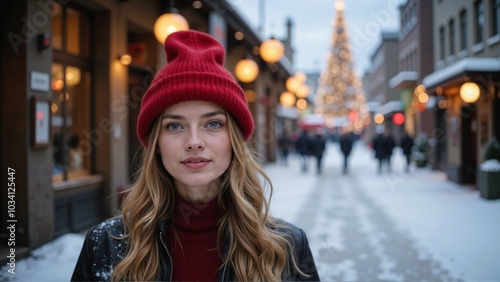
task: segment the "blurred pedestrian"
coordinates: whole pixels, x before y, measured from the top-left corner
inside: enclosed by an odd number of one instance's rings
[[[281,136],[278,141],[278,145],[280,152],[280,158],[283,165],[287,166],[288,164],[288,157],[293,146],[293,142],[292,139],[286,130],[284,130]]]
[[[402,150],[402,151],[406,158],[406,166],[405,171],[408,173],[411,162],[411,153],[414,142],[413,138],[412,138],[406,131],[400,141],[400,146]]]
[[[386,129],[384,133],[383,143],[385,154],[385,160],[387,167],[388,171],[391,171],[391,156],[392,158],[393,151],[396,145],[395,140],[391,133],[389,129]]]
[[[143,159],[137,179],[124,200],[121,216],[110,219],[91,228],[87,234],[72,277],[73,281],[277,281],[319,280],[314,261],[304,231],[296,226],[268,215],[269,201],[263,187],[272,189],[271,182],[260,166],[247,141],[253,132],[254,124],[243,90],[224,67],[225,52],[221,44],[206,33],[191,30],[172,33],[165,42],[168,64],[156,75],[143,97],[137,124],[137,133],[144,149]]]
[[[300,134],[295,143],[296,151],[299,155],[301,169],[303,172],[307,172],[308,170],[309,155],[311,154],[311,140],[307,131],[306,130],[302,130]]]
[[[348,171],[348,159],[352,149],[353,143],[352,133],[351,132],[347,130],[343,130],[343,131],[340,137],[339,143],[341,152],[342,152],[344,159],[343,168],[343,172],[345,175]]]
[[[326,147],[326,139],[323,135],[321,131],[322,130],[317,130],[314,135],[314,136],[311,141],[311,146],[310,150],[312,154],[316,159],[316,170],[317,174],[321,174],[322,172],[322,161],[323,157]]]
[[[378,161],[378,170],[377,168],[378,173],[381,173],[383,164],[385,160],[386,155],[385,154],[384,137],[382,133],[378,132],[373,138],[371,142],[372,144],[372,148],[374,152],[374,156]]]

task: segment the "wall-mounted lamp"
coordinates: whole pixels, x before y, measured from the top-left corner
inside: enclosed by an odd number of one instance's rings
[[[122,56],[121,54],[118,58],[123,65],[127,65],[127,66],[131,64],[132,60],[132,57],[128,54],[123,54]]]
[[[155,22],[154,27],[154,33],[157,40],[162,44],[164,44],[166,38],[172,33],[181,30],[189,30],[189,25],[185,18],[183,17],[175,7],[174,0],[170,0],[169,7],[168,11],[160,16]]]
[[[241,60],[236,64],[235,69],[235,74],[238,80],[244,83],[249,83],[255,80],[257,77],[259,73],[259,68],[256,62],[249,58],[246,58]]]
[[[476,83],[472,82],[466,82],[461,86],[460,91],[460,96],[462,100],[466,103],[475,103],[478,99],[480,95],[480,91],[479,87]]]

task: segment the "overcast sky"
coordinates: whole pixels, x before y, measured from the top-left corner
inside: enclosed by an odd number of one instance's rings
[[[334,19],[336,15],[334,7],[335,0],[228,0],[257,31],[260,25],[259,8],[260,3],[264,3],[264,18],[265,26],[263,39],[272,36],[279,38],[286,37],[286,18],[291,18],[294,24],[292,32],[292,46],[294,50],[294,71],[323,71],[326,66],[326,61],[332,39]],[[344,12],[347,30],[354,59],[354,65],[358,74],[362,75],[369,65],[370,57],[380,43],[380,31],[399,31],[399,5],[407,0],[346,0]]]

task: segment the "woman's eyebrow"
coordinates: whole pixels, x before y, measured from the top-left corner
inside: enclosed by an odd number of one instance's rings
[[[225,112],[220,110],[216,111],[207,113],[201,115],[201,118],[209,118],[218,115],[225,115]],[[169,114],[165,114],[162,119],[162,120],[167,119],[182,120],[187,118],[181,115]]]
[[[218,115],[225,115],[225,112],[220,110],[217,111],[211,112],[201,115],[203,116],[200,117],[205,118],[207,118],[212,117]]]
[[[180,115],[166,114],[162,117],[162,120],[169,119],[180,120],[185,119],[185,117]]]

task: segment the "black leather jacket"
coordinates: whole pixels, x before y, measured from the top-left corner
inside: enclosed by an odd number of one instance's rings
[[[121,217],[117,217],[105,221],[91,228],[87,234],[79,257],[72,276],[71,281],[109,281],[114,267],[125,257],[128,241],[126,240],[117,240],[112,237],[123,237],[123,226]],[[287,222],[282,222],[287,228],[283,228],[283,232],[290,237],[293,242],[295,256],[302,271],[309,275],[306,277],[302,275],[293,270],[286,281],[318,281],[320,280],[305,232],[301,229]],[[171,269],[172,261],[165,240],[165,234],[168,234],[166,225],[162,224],[158,229],[158,233],[161,251],[160,254],[160,273],[157,280],[162,281],[171,281]],[[234,281],[234,269],[230,266],[224,266],[220,272],[219,281]],[[291,265],[290,260],[288,265]]]

